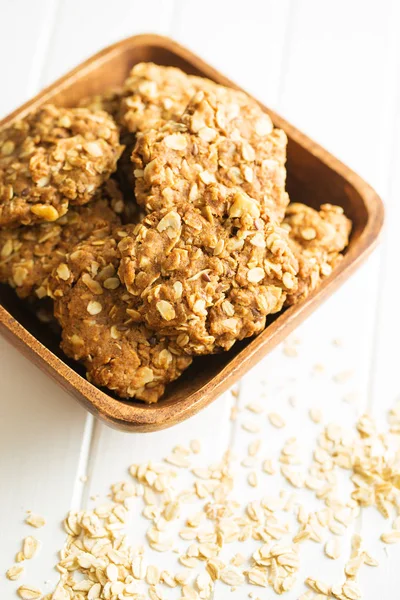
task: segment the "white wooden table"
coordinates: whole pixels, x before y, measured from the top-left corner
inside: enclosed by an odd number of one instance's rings
[[[2,0],[0,7],[0,115],[6,114],[44,86],[105,45],[135,33],[152,31],[170,35],[199,54],[326,147],[368,180],[382,194],[388,212],[383,242],[368,262],[297,331],[299,356],[291,359],[278,348],[240,382],[239,408],[260,397],[269,410],[277,410],[287,419],[286,429],[277,431],[263,418],[262,434],[265,453],[273,456],[286,438],[297,434],[309,444],[317,431],[307,415],[310,407],[320,406],[326,419],[353,424],[357,415],[368,409],[382,422],[399,393],[400,279],[399,275],[400,239],[397,226],[400,221],[400,7],[397,0],[227,0],[112,0]],[[204,464],[215,460],[228,446],[241,455],[252,436],[228,419],[233,397],[228,393],[199,415],[171,430],[146,435],[118,433],[95,421],[65,393],[7,343],[0,338],[0,541],[0,598],[13,598],[17,584],[6,580],[3,572],[12,565],[22,539],[33,531],[23,523],[27,508],[47,517],[47,526],[35,533],[42,542],[41,552],[27,567],[26,581],[50,591],[57,577],[52,567],[65,536],[59,524],[68,509],[90,505],[90,495],[106,493],[110,484],[125,477],[128,465],[149,458],[161,459],[174,444],[196,438],[202,441]],[[364,569],[359,578],[367,600],[398,598],[400,553],[397,545],[387,553],[378,538],[386,524],[373,508],[354,527],[363,534],[368,548],[382,564],[379,569]],[[293,600],[305,589],[301,581],[310,574],[332,582],[342,574],[343,562],[324,559],[321,547],[313,547],[299,577],[299,585],[286,596]],[[232,595],[227,586],[217,587],[214,598],[245,598],[243,591]],[[334,373],[352,370],[350,379],[340,384],[333,382]],[[275,597],[270,588],[256,592],[261,599]],[[357,391],[356,403],[345,403],[344,396]],[[239,495],[250,493],[242,474]],[[316,375],[313,368],[317,363],[325,365],[325,372]],[[297,409],[291,408],[287,397],[297,396]],[[331,342],[339,337],[344,344],[338,349]]]

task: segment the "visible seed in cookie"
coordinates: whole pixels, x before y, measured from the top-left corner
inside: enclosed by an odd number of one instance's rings
[[[13,241],[10,239],[8,239],[3,246],[0,252],[0,256],[2,259],[6,259],[7,258],[12,254],[13,248]]]
[[[156,306],[162,318],[168,321],[169,321],[175,318],[176,314],[174,309],[170,302],[163,300],[161,300],[157,302]]]
[[[234,307],[230,301],[226,300],[224,300],[221,305],[221,307],[224,312],[227,316],[231,317],[235,314],[235,310]]]
[[[197,299],[193,306],[193,312],[199,315],[206,315],[207,313],[206,307],[206,303],[204,299]]]
[[[87,142],[84,146],[84,150],[91,156],[97,158],[101,156],[102,156],[103,152],[101,145],[97,142]]]
[[[253,246],[263,248],[265,248],[266,244],[265,238],[264,237],[262,233],[257,233],[250,238],[250,242]]]
[[[243,143],[242,148],[242,157],[247,161],[251,162],[255,160],[255,152],[253,148],[250,144],[246,143]]]
[[[220,239],[215,246],[213,254],[216,256],[220,255],[222,252],[224,248],[225,243],[223,239]]]
[[[25,280],[28,275],[28,271],[25,267],[18,266],[13,273],[13,278],[15,285],[19,287],[22,286]]]
[[[57,268],[57,274],[59,278],[65,281],[68,280],[71,274],[67,264],[63,263],[60,263]]]
[[[175,134],[168,135],[164,140],[165,145],[169,148],[173,150],[184,150],[187,146],[187,141],[184,135],[179,133],[175,133]]]
[[[198,174],[202,182],[207,185],[212,183],[215,182],[215,176],[211,173],[208,171],[205,170]]]
[[[256,121],[255,126],[255,130],[258,136],[265,136],[270,134],[273,130],[273,125],[271,119],[266,115],[262,117],[261,117]]]
[[[237,192],[234,197],[234,201],[229,211],[229,216],[232,218],[239,218],[245,215],[250,215],[251,217],[258,218],[260,215],[260,211],[255,200],[241,192]]]
[[[98,295],[104,294],[103,293],[103,289],[100,283],[92,278],[88,273],[84,273],[82,277],[83,282],[93,294]]]
[[[109,290],[113,290],[118,288],[120,284],[120,281],[118,277],[108,277],[103,283],[104,288],[108,289]]]
[[[285,287],[290,290],[294,288],[296,284],[296,279],[291,273],[287,272],[283,275],[282,281]]]
[[[87,306],[87,311],[90,315],[94,316],[98,314],[102,311],[102,305],[97,301],[90,301]]]
[[[254,267],[247,272],[247,280],[251,283],[259,283],[264,278],[265,274],[264,270],[260,267]]]
[[[44,220],[50,222],[57,220],[60,216],[58,212],[53,206],[41,204],[34,204],[30,209],[32,213]]]
[[[198,135],[203,141],[208,142],[212,142],[217,137],[217,133],[215,129],[208,127],[203,127],[198,131]]]
[[[183,286],[181,282],[180,281],[176,281],[173,285],[174,293],[176,299],[179,299],[182,295],[183,290]]]
[[[312,227],[306,227],[301,230],[301,235],[304,240],[309,241],[315,239],[316,235],[317,235],[315,229]]]
[[[4,156],[8,156],[12,154],[14,152],[15,148],[15,144],[12,140],[8,140],[4,142],[1,148],[1,154]]]
[[[170,229],[174,232],[180,231],[181,225],[181,218],[179,214],[175,211],[171,211],[161,219],[157,226],[157,230],[160,232]]]

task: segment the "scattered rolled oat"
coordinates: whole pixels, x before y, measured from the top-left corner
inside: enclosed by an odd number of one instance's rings
[[[277,428],[282,428],[285,426],[285,422],[282,416],[277,413],[273,412],[268,414],[268,419],[271,424],[272,425]]]
[[[250,433],[259,433],[261,429],[260,425],[254,422],[247,421],[247,422],[242,423],[241,428]]]
[[[382,533],[382,534],[380,538],[384,543],[388,544],[392,544],[400,542],[400,531],[398,530],[394,530],[386,533]]]
[[[17,592],[20,597],[23,600],[38,600],[42,598],[43,592],[38,588],[28,585],[23,585],[18,588]]]
[[[353,437],[335,424],[328,424],[317,440],[312,462],[307,471],[299,469],[299,449],[295,438],[288,438],[282,448],[280,458],[282,474],[291,486],[309,488],[320,503],[320,508],[310,512],[296,500],[296,496],[283,490],[278,496],[263,496],[244,505],[229,497],[234,483],[232,464],[234,458],[228,452],[220,462],[207,467],[199,466],[190,467],[189,458],[195,460],[197,444],[175,446],[163,464],[151,462],[130,466],[131,480],[117,483],[111,487],[111,501],[87,511],[71,512],[64,521],[68,536],[58,565],[60,580],[49,600],[67,600],[79,592],[83,598],[94,600],[110,593],[125,598],[142,598],[146,590],[149,598],[159,600],[164,598],[163,587],[179,587],[182,599],[210,600],[217,579],[234,590],[246,582],[259,587],[271,587],[277,595],[290,591],[295,583],[303,555],[302,544],[309,540],[323,545],[326,556],[335,560],[340,559],[340,545],[337,537],[326,540],[328,532],[340,535],[353,523],[361,508],[375,505],[385,517],[393,515],[393,529],[380,537],[386,543],[399,541],[400,537],[396,515],[400,497],[397,481],[399,453],[387,452],[393,437],[379,431],[370,417],[364,414],[357,422]],[[310,576],[305,583],[310,589],[301,598],[333,597],[339,600],[360,600],[362,593],[355,579],[363,565],[376,567],[378,563],[363,549],[361,537],[355,534],[352,539],[350,556],[344,566],[344,582],[331,585]],[[176,554],[177,566],[183,565],[186,570],[174,572],[163,571],[149,561],[145,548],[129,546],[125,536],[129,512],[135,508],[132,502],[142,502],[144,517],[148,520],[147,541],[149,546],[159,552]],[[348,470],[354,490],[342,501],[338,495],[336,474],[339,469]],[[250,554],[237,552],[229,559],[223,558],[230,543],[250,541],[254,542]],[[21,598],[39,598],[40,590],[22,585],[19,592]],[[179,529],[179,537],[185,548],[177,548],[175,524],[184,512],[184,523]],[[297,532],[282,516],[281,511],[297,515]],[[249,443],[249,459],[256,459],[260,439]],[[248,476],[250,486],[257,487],[259,473],[254,469]],[[266,472],[273,472],[272,460],[266,459],[262,465]],[[7,574],[18,575],[21,568],[16,564]],[[23,551],[29,556],[29,541]],[[185,480],[185,490],[178,484]]]
[[[321,422],[322,418],[322,412],[320,409],[316,408],[311,408],[309,412],[310,419],[315,423],[317,424]]]
[[[193,453],[195,454],[199,454],[201,451],[201,444],[199,440],[195,439],[190,442],[190,447]]]
[[[351,371],[343,371],[339,373],[338,372],[335,376],[334,374],[333,380],[338,383],[344,383],[348,381],[353,376],[353,372]]]
[[[255,487],[257,487],[258,483],[258,480],[256,472],[252,471],[253,472],[250,472],[247,479],[250,486]]]
[[[42,527],[46,524],[46,520],[42,516],[31,513],[32,514],[29,514],[25,520],[25,522],[33,527],[37,528],[41,528]]]
[[[270,475],[274,475],[276,472],[276,470],[273,465],[273,461],[270,459],[265,459],[262,466],[264,472]]]
[[[13,581],[18,579],[22,575],[24,571],[24,567],[20,565],[15,565],[6,571],[6,576],[8,579]]]
[[[327,556],[332,559],[335,560],[339,558],[341,554],[341,548],[339,540],[337,538],[333,538],[325,544],[324,549]]]
[[[27,536],[23,541],[23,547],[22,551],[24,558],[28,560],[33,558],[34,556],[37,552],[39,548],[39,543],[37,539],[32,536]]]
[[[264,409],[262,405],[260,403],[256,402],[252,401],[254,402],[251,402],[246,405],[246,409],[256,414],[260,414],[262,413]]]

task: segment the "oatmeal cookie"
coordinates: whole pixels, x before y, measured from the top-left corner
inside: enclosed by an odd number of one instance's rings
[[[229,189],[242,190],[258,202],[263,218],[273,217],[278,222],[282,220],[288,201],[288,196],[285,190],[286,171],[284,166],[286,155],[286,137],[283,131],[274,128],[269,117],[255,104],[239,104],[224,87],[225,101],[221,102],[214,93],[200,91],[193,97],[180,120],[166,122],[162,127],[137,134],[137,142],[131,157],[134,167],[136,201],[149,212],[166,207],[175,207],[188,200],[196,207],[202,207],[205,189],[210,184],[217,183]]]
[[[342,252],[348,244],[351,227],[351,221],[345,216],[341,207],[328,204],[321,205],[320,211],[299,203],[291,203],[287,209],[284,224],[289,230],[290,245],[299,263],[298,288],[288,294],[286,304],[294,304],[307,297],[309,293],[315,289],[323,279],[331,274],[332,270],[342,259]]]
[[[159,126],[163,121],[176,119],[181,116],[191,98],[198,90],[189,76],[178,68],[161,66],[153,63],[139,63],[133,67],[123,87],[123,97],[121,103],[121,123],[127,131],[134,133]]]
[[[53,222],[66,213],[69,205],[84,205],[93,198],[95,192],[109,177],[114,170],[123,148],[119,143],[119,132],[112,118],[104,112],[92,112],[83,108],[73,109],[57,108],[52,105],[48,105],[5,128],[0,131],[0,226],[14,227],[20,225],[29,225],[41,222]]]
[[[191,99],[197,92],[202,91],[213,93],[218,96],[220,102],[234,101],[240,106],[253,106],[260,110],[256,101],[243,92],[222,86],[206,78],[190,75],[175,67],[168,67],[146,62],[134,66],[123,86],[121,108],[121,123],[126,130],[133,133],[159,127],[165,121],[179,119]]]
[[[91,239],[79,245],[55,271],[49,282],[49,288],[54,301],[55,315],[62,328],[62,349],[70,357],[83,363],[86,367],[88,380],[100,387],[107,387],[123,398],[135,398],[148,402],[155,402],[162,396],[166,384],[176,379],[191,364],[191,358],[179,349],[172,347],[170,341],[156,336],[153,331],[141,323],[136,322],[136,301],[121,284],[117,274],[120,258],[116,242],[126,233],[124,228],[118,228],[111,237],[99,243],[97,239]]]
[[[38,224],[33,226],[24,226],[13,229],[0,229],[0,281],[12,285],[19,297],[25,298],[33,295],[37,298],[43,298],[46,294],[46,278],[64,259],[66,254],[72,250],[77,243],[91,236],[96,239],[101,239],[109,235],[113,226],[120,224],[120,216],[124,211],[124,204],[122,196],[115,181],[109,179],[96,193],[94,200],[85,206],[77,206],[72,208],[55,222]]]
[[[181,204],[173,210],[167,208],[150,214],[120,242],[119,247],[122,257],[119,272],[121,280],[136,300],[137,321],[145,321],[150,328],[171,339],[189,355],[205,354],[229,349],[236,341],[259,333],[265,326],[266,316],[281,310],[288,291],[296,289],[297,262],[289,247],[286,232],[273,222],[261,219],[257,203],[242,192],[234,192],[225,202],[226,214],[220,217],[223,224],[213,218],[211,211],[206,211],[206,216],[189,204]]]

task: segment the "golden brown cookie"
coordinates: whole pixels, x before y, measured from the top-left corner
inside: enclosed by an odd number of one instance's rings
[[[205,191],[208,185],[217,183],[231,190],[241,190],[257,201],[263,218],[273,217],[277,221],[282,220],[288,201],[285,184],[286,135],[280,130],[274,129],[270,118],[254,103],[238,105],[235,95],[224,87],[224,103],[215,94],[201,91],[190,102],[183,116],[175,121],[168,121],[159,128],[137,134],[137,142],[132,155],[134,167],[136,201],[149,212],[166,207],[171,208],[188,201],[198,208],[202,208]]]
[[[328,204],[322,205],[319,211],[300,203],[293,203],[288,206],[283,224],[288,227],[291,247],[299,263],[298,288],[289,294],[286,301],[287,304],[294,304],[307,297],[309,293],[315,289],[323,279],[331,274],[332,270],[342,259],[342,252],[348,244],[351,227],[351,221],[345,216],[341,207]]]
[[[119,243],[122,259],[118,274],[136,301],[137,321],[143,321],[159,334],[167,336],[189,354],[205,354],[229,349],[236,341],[259,333],[265,326],[266,316],[281,310],[288,292],[297,288],[297,262],[289,247],[286,232],[273,222],[261,219],[257,203],[241,192],[236,192],[225,200],[226,213],[215,220],[211,211],[206,211],[206,217],[189,204],[181,204],[174,209],[164,209],[150,214]]]
[[[34,295],[37,299],[46,296],[46,278],[52,271],[79,242],[91,236],[100,240],[109,235],[113,226],[120,224],[120,216],[124,211],[124,201],[115,181],[109,180],[96,192],[95,199],[87,205],[72,208],[55,222],[38,224],[33,226],[24,226],[9,230],[0,228],[0,282],[7,283],[13,287],[18,295],[22,298]]]
[[[113,119],[105,112],[92,112],[84,108],[72,109],[58,108],[52,105],[48,105],[5,128],[0,131],[0,226],[14,227],[20,225],[29,225],[41,222],[53,222],[66,213],[69,205],[82,205],[90,201],[99,187],[107,180],[115,169],[123,148],[119,143],[119,132]]]
[[[166,384],[176,379],[191,364],[191,358],[175,347],[169,341],[159,337],[142,323],[136,323],[135,300],[120,283],[117,272],[120,260],[117,242],[126,232],[124,228],[117,228],[112,237],[105,240],[100,245],[98,240],[92,239],[80,244],[55,271],[48,285],[54,300],[55,315],[62,328],[62,349],[70,357],[83,363],[86,367],[88,380],[100,387],[106,387],[124,398],[135,398],[149,402],[155,402],[162,396]]]
[[[121,124],[127,131],[134,133],[159,126],[162,121],[169,120],[175,120],[181,116],[191,98],[198,90],[186,73],[174,67],[168,67],[157,65],[153,63],[139,63],[133,67],[123,87],[123,96],[121,104]]]

